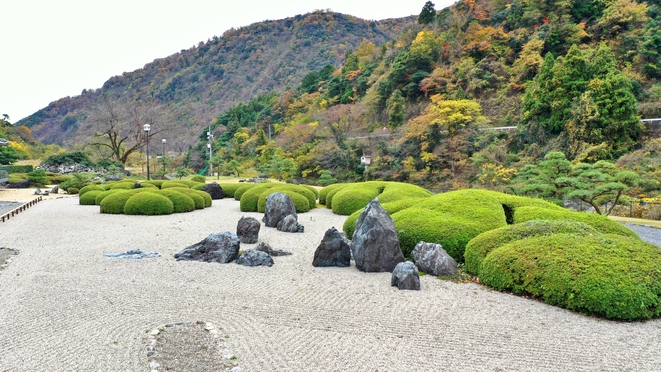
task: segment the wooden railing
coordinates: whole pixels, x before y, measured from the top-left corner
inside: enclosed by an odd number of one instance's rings
[[[40,196],[35,199],[29,202],[25,203],[18,207],[0,216],[0,221],[4,222],[14,216],[36,204],[41,201],[42,201],[42,196]]]

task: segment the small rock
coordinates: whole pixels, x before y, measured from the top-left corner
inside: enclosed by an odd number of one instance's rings
[[[175,259],[180,260],[184,260],[210,262],[228,263],[236,259],[239,250],[240,242],[236,234],[229,232],[222,232],[220,233],[212,234],[203,240],[186,248],[174,255]]]
[[[259,265],[268,266],[272,266],[274,262],[270,255],[264,252],[253,249],[248,249],[241,254],[237,259],[236,263],[245,266],[261,266]]]
[[[283,193],[276,192],[267,196],[266,200],[265,213],[262,222],[264,222],[266,227],[277,227],[278,222],[279,222],[289,215],[297,216],[295,207],[290,197]]]
[[[242,216],[237,224],[236,234],[239,238],[240,242],[246,244],[252,244],[257,243],[258,239],[259,232],[261,227],[261,223],[255,218],[246,216]]]
[[[282,220],[278,222],[276,227],[278,231],[293,233],[304,233],[304,226],[299,224],[297,220],[297,216],[294,214],[287,216]]]
[[[409,261],[398,263],[393,271],[391,281],[391,286],[397,286],[399,290],[420,290],[420,283],[418,271],[416,265]]]
[[[428,243],[421,241],[415,247],[411,253],[411,257],[420,271],[436,276],[451,276],[455,274],[457,270],[457,262],[443,249],[442,245],[433,243]]]
[[[351,257],[349,241],[334,227],[330,228],[332,229],[327,230],[320,244],[316,249],[312,265],[316,267],[327,267],[332,266],[345,267],[349,267]]]
[[[269,244],[264,242],[261,242],[253,249],[264,252],[268,254],[273,257],[279,256],[283,256],[292,255],[292,253],[288,251],[280,249],[273,249]]]

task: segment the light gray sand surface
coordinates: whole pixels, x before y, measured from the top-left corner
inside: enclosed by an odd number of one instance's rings
[[[312,268],[313,252],[330,226],[340,229],[345,218],[323,208],[299,215],[299,222],[305,226],[305,234],[282,233],[262,226],[259,240],[293,252],[293,256],[276,257],[274,267],[250,267],[192,262],[176,262],[172,254],[216,231],[235,231],[238,218],[247,214],[261,220],[261,213],[240,213],[237,200],[214,201],[213,207],[191,213],[149,217],[100,214],[97,206],[79,206],[76,198],[48,200],[0,226],[0,245],[22,251],[0,275],[0,371],[149,371],[145,348],[146,331],[171,323],[194,321],[214,322],[227,336],[222,347],[233,352],[244,371],[609,371],[661,371],[661,320],[626,323],[591,318],[520,297],[492,291],[475,284],[457,284],[426,276],[421,277],[422,291],[399,291],[390,285],[390,273],[362,273],[353,268]],[[110,259],[102,255],[131,249],[160,252],[161,258],[136,260]]]

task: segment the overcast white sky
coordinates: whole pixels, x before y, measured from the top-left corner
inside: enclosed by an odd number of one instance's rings
[[[2,19],[0,26],[0,114],[9,114],[12,124],[62,97],[79,95],[83,89],[97,89],[110,77],[135,70],[156,59],[165,57],[209,39],[232,27],[240,27],[268,19],[280,19],[321,9],[327,9],[371,20],[402,17],[419,14],[426,0],[288,0],[226,1],[198,0],[176,1],[152,0],[31,0],[0,0],[0,12]],[[435,0],[437,10],[452,4],[453,0]]]

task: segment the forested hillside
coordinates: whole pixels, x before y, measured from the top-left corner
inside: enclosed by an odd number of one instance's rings
[[[480,186],[497,188],[509,183],[522,165],[539,161],[549,152],[560,151],[573,161],[614,160],[638,150],[638,159],[652,156],[642,148],[648,134],[639,117],[661,117],[661,36],[657,3],[626,0],[562,1],[531,2],[527,1],[464,0],[437,13],[429,2],[414,25],[403,29],[396,39],[382,44],[365,42],[346,56],[341,67],[327,66],[307,75],[300,85],[281,93],[262,96],[247,104],[238,105],[218,117],[213,126],[215,164],[231,172],[239,168],[248,173],[267,172],[277,177],[316,180],[321,176],[347,180],[379,178],[413,182],[440,189]],[[206,129],[191,154],[195,166],[201,169],[206,160]],[[518,126],[510,132],[483,130],[501,126]],[[371,164],[366,168],[359,162],[362,155],[371,155]]]
[[[307,73],[329,64],[340,66],[348,51],[356,49],[361,42],[366,40],[380,45],[399,34],[403,27],[414,22],[413,18],[371,22],[347,15],[321,11],[274,21],[265,21],[237,29],[229,30],[222,35],[170,56],[147,64],[141,69],[110,78],[102,88],[83,91],[79,96],[63,98],[17,123],[31,129],[35,138],[40,141],[74,147],[99,141],[93,134],[105,131],[109,116],[115,116],[122,131],[132,133],[138,127],[134,124],[148,119],[161,121],[151,123],[156,128],[168,128],[167,136],[173,149],[185,152],[203,126],[208,125],[211,119],[239,102],[246,102],[258,95],[270,92],[281,92],[288,87],[296,86]]]

